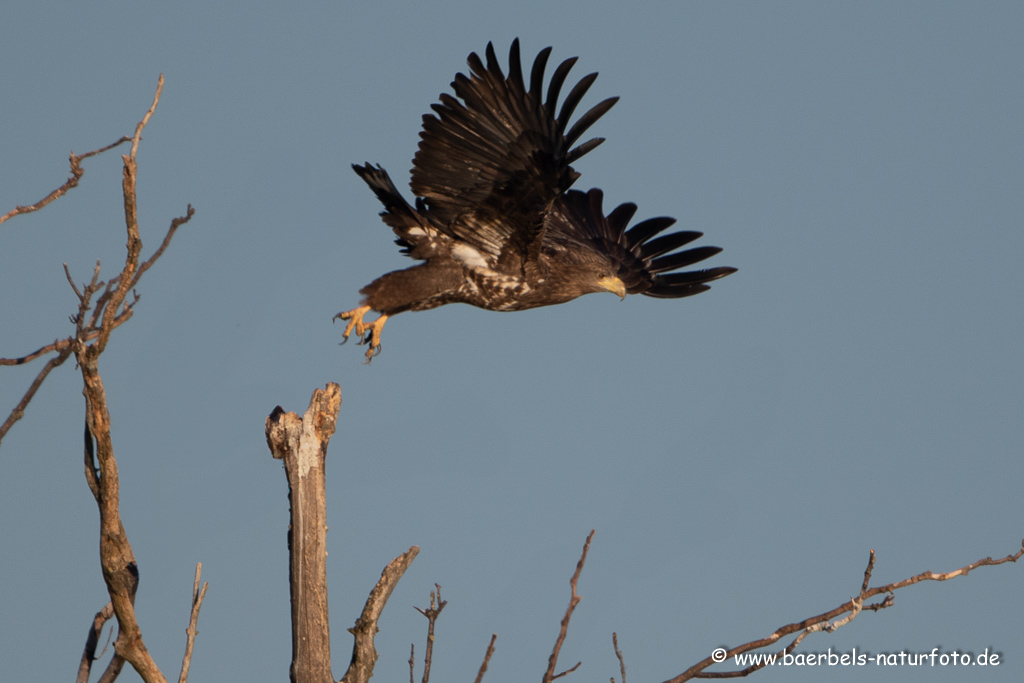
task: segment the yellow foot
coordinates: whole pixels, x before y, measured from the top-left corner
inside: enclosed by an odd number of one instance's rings
[[[368,306],[361,306],[352,310],[338,313],[332,320],[340,319],[349,321],[343,333],[343,344],[347,341],[354,328],[357,335],[362,338],[365,332],[366,325],[363,321],[364,315],[372,309]]]
[[[361,344],[368,344],[369,347],[366,353],[366,363],[369,364],[374,356],[379,354],[381,349],[380,338],[381,332],[388,316],[383,314],[368,325],[364,325],[369,333],[362,338]]]
[[[379,354],[381,349],[380,334],[388,316],[383,314],[376,320],[371,323],[366,323],[362,318],[371,310],[371,306],[361,306],[352,310],[338,313],[334,319],[340,319],[349,321],[343,334],[343,344],[347,341],[353,330],[360,338],[360,344],[365,344],[369,346],[366,354],[367,364],[371,361],[374,356]]]

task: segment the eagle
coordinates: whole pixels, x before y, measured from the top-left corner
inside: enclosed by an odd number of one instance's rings
[[[352,165],[385,207],[380,217],[394,232],[403,253],[423,263],[385,274],[362,289],[360,306],[334,316],[347,321],[342,344],[354,332],[365,346],[367,364],[381,351],[381,331],[388,318],[404,311],[419,311],[459,302],[494,311],[515,311],[564,303],[588,293],[640,294],[660,298],[682,298],[709,290],[708,283],[733,273],[737,269],[722,266],[699,270],[679,270],[720,253],[719,247],[703,246],[678,250],[703,235],[693,230],[663,234],[676,220],[668,217],[649,218],[629,227],[637,205],[624,202],[605,215],[601,189],[570,190],[579,175],[570,165],[605,141],[600,136],[577,145],[579,138],[618,101],[618,97],[606,98],[573,122],[574,111],[597,77],[596,72],[581,78],[558,106],[562,87],[577,58],[566,59],[555,69],[544,91],[545,70],[552,48],[542,49],[532,64],[528,88],[523,77],[518,37],[511,44],[506,77],[489,42],[485,62],[475,53],[468,55],[469,75],[458,73],[451,85],[454,95],[443,92],[424,119],[411,174],[412,205],[405,200],[381,165]],[[370,310],[380,313],[373,322],[364,320]]]

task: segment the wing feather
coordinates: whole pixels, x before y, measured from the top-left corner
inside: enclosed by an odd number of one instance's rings
[[[638,255],[648,259],[656,257],[674,250],[689,243],[702,236],[702,233],[689,231],[681,231],[652,239],[639,245]]]
[[[647,270],[652,273],[659,273],[685,267],[714,256],[722,251],[721,247],[705,246],[687,250],[652,260]]]
[[[669,217],[656,217],[641,221],[628,230],[625,235],[627,246],[631,249],[637,245],[647,240],[676,223],[676,219]],[[695,239],[701,236],[701,233],[692,233]]]
[[[525,85],[518,39],[510,46],[508,75],[503,72],[491,43],[480,58],[475,52],[468,57],[469,75],[458,73],[452,83],[453,94],[442,94],[430,113],[424,116],[419,148],[414,158],[411,184],[414,194],[422,199],[431,223],[442,233],[464,241],[496,261],[510,253],[521,263],[537,257],[544,228],[544,215],[552,201],[568,189],[579,175],[569,165],[601,143],[600,137],[573,147],[577,140],[615,104],[617,98],[606,99],[583,114],[570,126],[572,116],[597,76],[590,74],[574,85],[558,110],[559,94],[577,58],[562,61],[551,76],[543,102],[544,72],[552,49],[540,50],[531,67],[529,88]]]
[[[552,49],[550,46],[540,51],[535,59],[531,72],[530,95],[533,101],[540,102],[543,86],[544,71]]]

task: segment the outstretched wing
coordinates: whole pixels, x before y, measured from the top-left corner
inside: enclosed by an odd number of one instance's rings
[[[455,96],[445,93],[433,107],[435,114],[424,115],[420,144],[414,159],[411,183],[414,194],[423,199],[432,223],[442,232],[466,242],[495,261],[509,247],[526,259],[538,252],[544,212],[550,202],[571,186],[579,175],[569,165],[604,141],[599,137],[573,147],[581,135],[619,99],[609,98],[596,105],[569,127],[569,119],[598,74],[590,74],[577,83],[556,112],[560,89],[577,58],[567,59],[557,67],[543,96],[544,72],[551,48],[542,49],[533,63],[529,89],[525,88],[517,38],[510,47],[508,77],[502,72],[491,43],[486,48],[486,66],[475,52],[468,57],[471,75],[457,74],[452,84]]]
[[[722,248],[710,246],[697,247],[680,251],[676,250],[700,238],[704,233],[693,231],[681,231],[658,236],[676,222],[674,218],[658,217],[645,220],[626,229],[637,208],[633,203],[621,204],[606,216],[603,212],[603,192],[597,188],[585,193],[571,189],[555,203],[547,220],[550,238],[568,240],[604,254],[615,268],[628,293],[663,298],[679,298],[693,295],[710,289],[709,282],[727,276],[738,269],[730,267],[716,267],[708,269],[674,272],[718,254]]]

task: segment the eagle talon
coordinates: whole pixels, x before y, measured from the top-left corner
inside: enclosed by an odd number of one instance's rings
[[[357,308],[349,311],[340,312],[332,319],[335,321],[340,319],[349,321],[342,335],[343,339],[342,344],[346,343],[354,329],[362,341],[367,327],[363,320],[364,315],[371,310],[370,306],[361,306]]]
[[[375,346],[370,346],[365,355],[366,359],[363,365],[369,365],[374,357],[380,354],[381,347],[379,344]]]
[[[368,324],[362,323],[364,330],[360,333],[363,335],[360,344],[369,345],[366,354],[366,364],[370,363],[374,357],[380,354],[381,350],[380,335],[388,316],[383,314],[378,319]]]
[[[353,331],[359,338],[359,345],[369,345],[366,355],[366,363],[369,364],[373,357],[379,354],[381,350],[380,337],[381,331],[388,316],[383,314],[376,320],[371,323],[365,322],[363,318],[372,307],[364,305],[352,310],[338,313],[333,320],[341,319],[349,321],[344,331],[342,344],[346,343]]]

